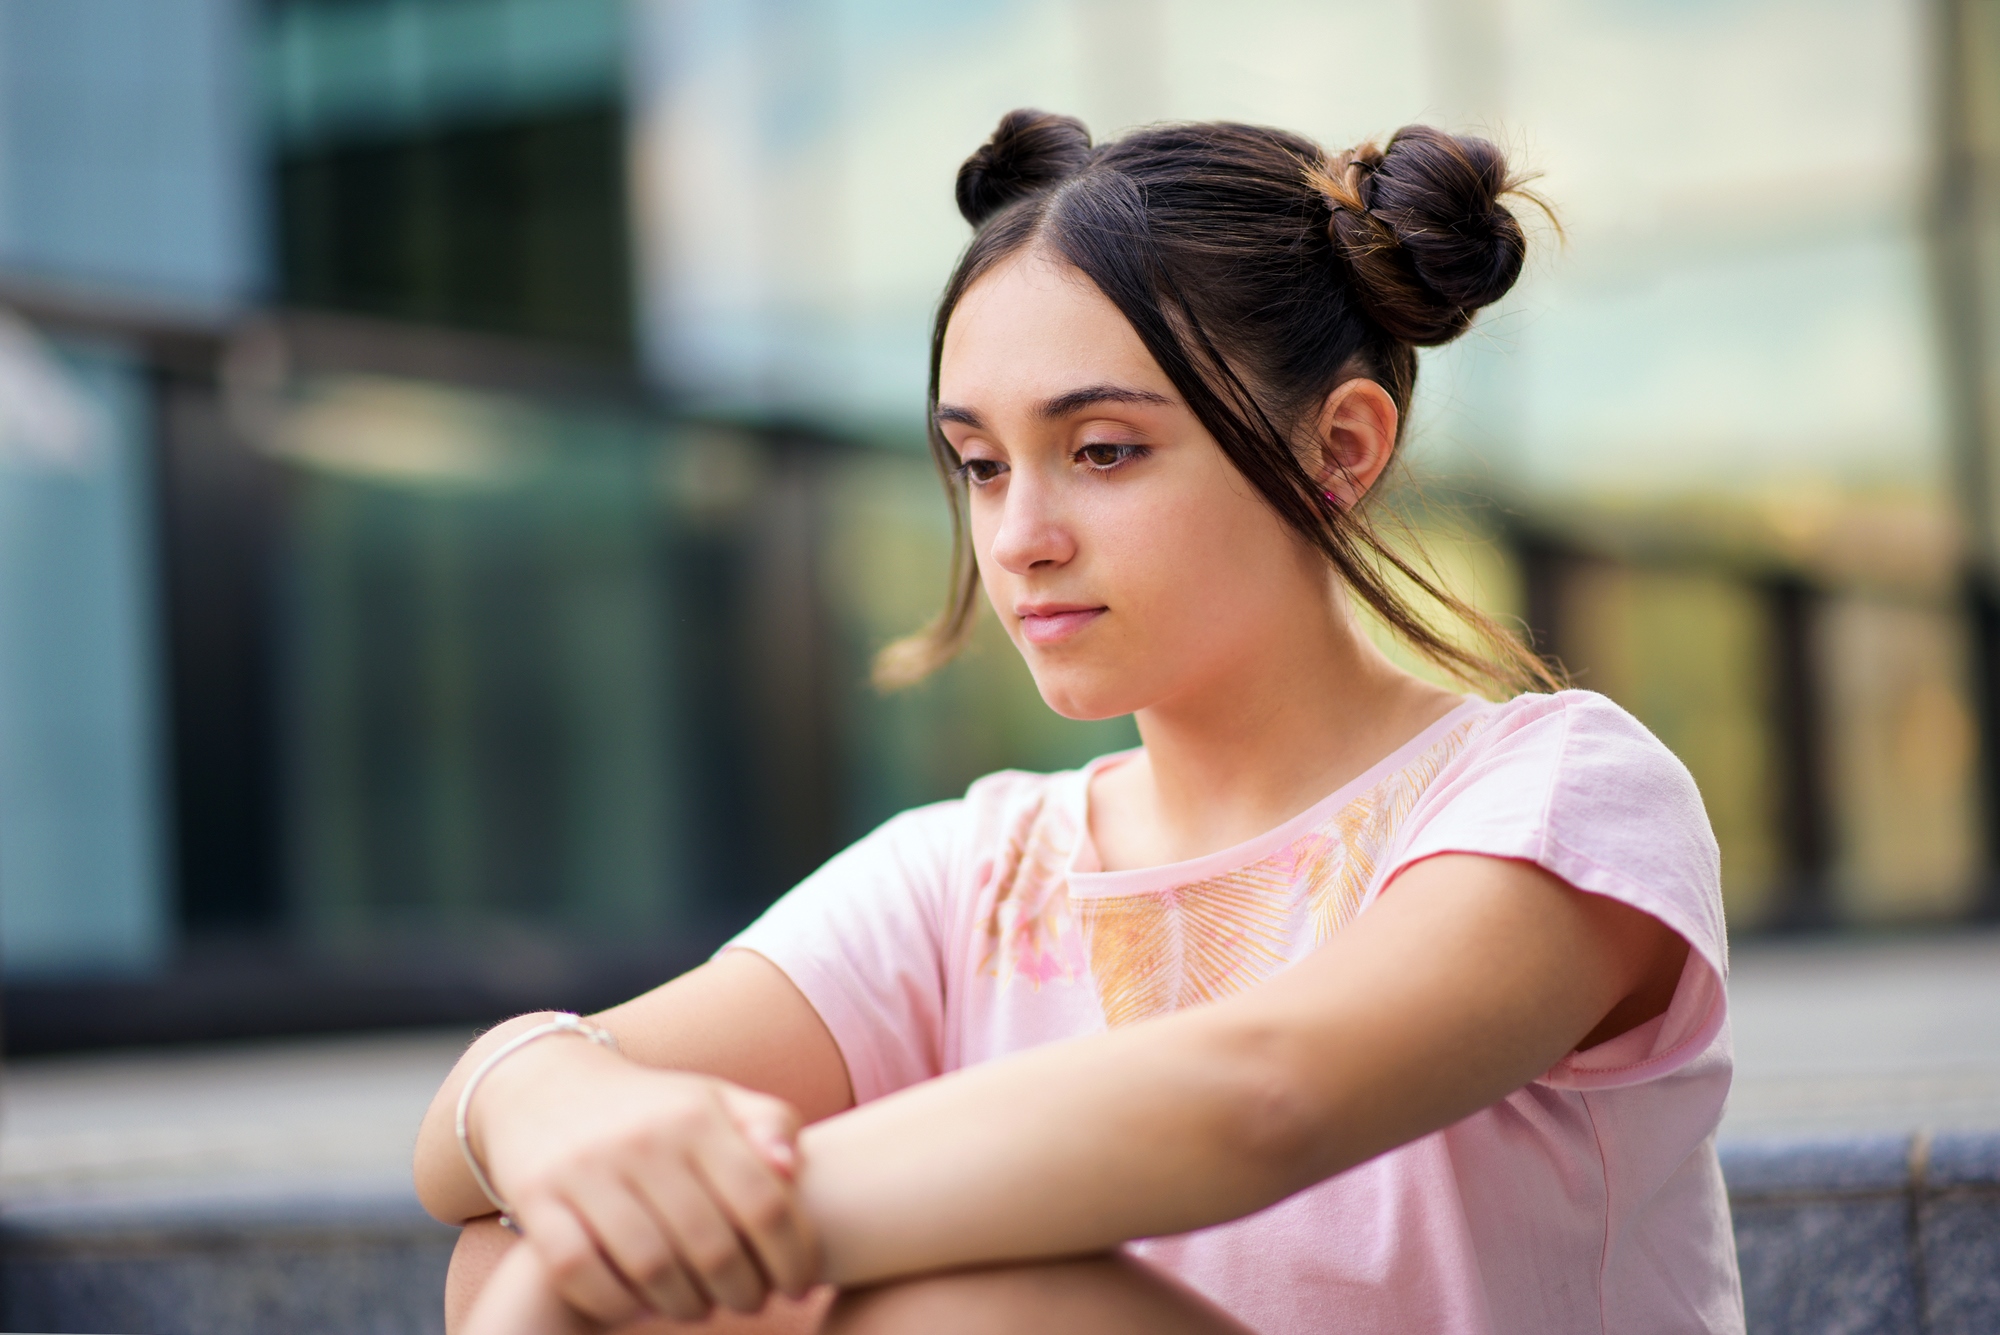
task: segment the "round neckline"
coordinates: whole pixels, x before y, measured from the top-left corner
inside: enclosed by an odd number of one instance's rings
[[[1195,858],[1150,866],[1109,871],[1080,869],[1083,861],[1098,862],[1089,819],[1090,781],[1100,772],[1140,754],[1144,747],[1108,754],[1090,761],[1079,774],[1079,835],[1066,869],[1069,893],[1077,897],[1110,897],[1162,890],[1201,881],[1238,869],[1277,852],[1322,822],[1329,814],[1410,761],[1467,716],[1499,707],[1477,696],[1467,695],[1462,701],[1354,777],[1281,824],[1241,842]]]

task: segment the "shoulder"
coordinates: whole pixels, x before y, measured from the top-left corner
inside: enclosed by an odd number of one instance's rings
[[[1491,739],[1531,729],[1575,734],[1585,737],[1602,736],[1620,738],[1665,752],[1665,748],[1638,719],[1608,697],[1589,690],[1569,689],[1558,692],[1521,694],[1491,706],[1483,734]]]
[[[1513,783],[1531,786],[1521,796],[1533,795],[1543,803],[1545,818],[1558,823],[1574,815],[1601,822],[1622,813],[1647,815],[1650,823],[1678,819],[1706,837],[1708,828],[1697,786],[1683,763],[1643,723],[1610,699],[1591,691],[1569,690],[1552,694],[1523,695],[1495,706],[1466,749],[1465,760],[1490,772],[1507,771]]]
[[[1719,906],[1718,850],[1697,787],[1685,766],[1636,718],[1601,695],[1581,690],[1521,697],[1494,706],[1479,717],[1462,749],[1431,786],[1411,823],[1410,850],[1416,856],[1448,849],[1535,861],[1582,888],[1598,890],[1615,884],[1652,887],[1649,896],[1617,891],[1616,898],[1664,898]]]
[[[1444,851],[1471,852],[1535,862],[1580,889],[1626,901],[1669,923],[1721,969],[1724,954],[1718,849],[1698,790],[1686,767],[1637,718],[1601,695],[1583,690],[1521,697],[1494,706],[1430,794],[1414,826],[1405,861]]]

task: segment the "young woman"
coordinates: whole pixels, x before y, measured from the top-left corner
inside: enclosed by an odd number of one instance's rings
[[[475,1042],[437,1098],[417,1147],[418,1189],[437,1217],[467,1226],[453,1273],[453,1325],[477,1335],[609,1327],[654,1315],[738,1331],[1677,1332],[1742,1329],[1734,1250],[1713,1138],[1730,1075],[1716,848],[1690,776],[1642,726],[1601,697],[1556,686],[1517,643],[1391,554],[1365,517],[1403,434],[1421,347],[1451,340],[1519,275],[1525,247],[1496,149],[1420,127],[1336,156],[1286,133],[1223,123],[1152,128],[1096,148],[1075,120],[1016,111],[960,171],[957,201],[977,232],[943,295],[932,354],[933,441],[965,532],[948,613],[884,664],[906,678],[943,661],[965,636],[981,588],[1056,711],[1083,719],[1135,713],[1144,746],[1065,774],[994,774],[957,800],[905,813],[829,862],[704,967],[596,1018],[618,1051],[558,1031],[502,1053],[549,1017],[522,1016]],[[1498,703],[1437,688],[1391,665],[1363,630],[1364,609]],[[480,1163],[524,1240],[502,1231],[467,1159]],[[1465,624],[1441,634],[1410,597]]]

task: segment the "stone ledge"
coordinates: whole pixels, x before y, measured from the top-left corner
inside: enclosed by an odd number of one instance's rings
[[[442,1335],[442,1282],[457,1232],[425,1216],[405,1190],[399,1193],[341,1194],[280,1200],[220,1196],[208,1199],[76,1202],[11,1208],[0,1214],[0,1328],[44,1332],[146,1332],[150,1335]]]
[[[1985,1335],[2000,1330],[2000,1133],[1918,1133],[1914,1135],[1856,1135],[1735,1141],[1722,1146],[1722,1163],[1730,1191],[1750,1331],[1755,1335]]]
[[[382,1186],[338,1192],[245,1195],[219,1192],[44,1202],[0,1210],[0,1328],[52,1332],[148,1332],[152,1335],[222,1335],[274,1331],[307,1335],[442,1335],[440,1296],[454,1231],[428,1219],[403,1187]],[[2000,1330],[2000,1132],[1735,1139],[1723,1144],[1751,1335],[1987,1335]]]

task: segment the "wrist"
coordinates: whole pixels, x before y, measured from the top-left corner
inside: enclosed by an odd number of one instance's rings
[[[463,1157],[487,1199],[504,1213],[503,1199],[495,1185],[493,1159],[496,1148],[504,1154],[508,1128],[545,1119],[549,1096],[565,1094],[575,1077],[596,1064],[625,1065],[616,1050],[616,1039],[606,1030],[567,1012],[550,1012],[518,1018],[493,1035],[498,1039],[468,1076],[461,1090],[457,1116],[457,1135]]]

